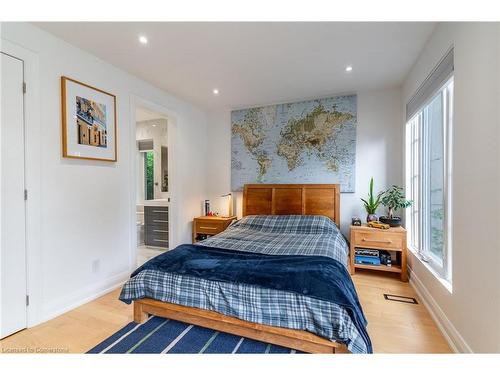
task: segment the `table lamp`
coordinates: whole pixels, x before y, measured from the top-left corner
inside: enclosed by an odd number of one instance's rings
[[[228,193],[221,196],[222,197],[229,197],[229,204],[228,217],[229,217],[233,216],[233,212],[232,197],[232,193]]]

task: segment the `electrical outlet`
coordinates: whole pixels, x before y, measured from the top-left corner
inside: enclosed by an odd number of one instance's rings
[[[94,274],[98,274],[100,269],[100,259],[96,259],[92,261],[92,273]]]

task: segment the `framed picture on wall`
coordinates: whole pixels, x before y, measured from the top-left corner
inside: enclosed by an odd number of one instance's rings
[[[62,127],[63,157],[116,162],[117,158],[116,100],[116,96],[99,89],[67,77],[61,76],[62,107]]]

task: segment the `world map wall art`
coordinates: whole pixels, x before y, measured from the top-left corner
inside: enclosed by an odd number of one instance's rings
[[[241,191],[246,183],[337,183],[341,185],[341,192],[354,192],[355,182],[356,132],[357,120],[357,95],[349,95],[306,101],[232,111],[231,116],[231,191]]]

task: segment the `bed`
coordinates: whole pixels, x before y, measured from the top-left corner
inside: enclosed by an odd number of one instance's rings
[[[127,303],[134,302],[134,320],[139,323],[145,322],[149,314],[177,320],[311,353],[369,353],[373,350],[366,329],[366,322],[348,271],[348,246],[339,231],[339,186],[334,184],[253,184],[244,186],[243,201],[243,218],[218,235],[193,245],[182,245],[174,250],[154,258],[134,272],[123,288],[119,299]]]

